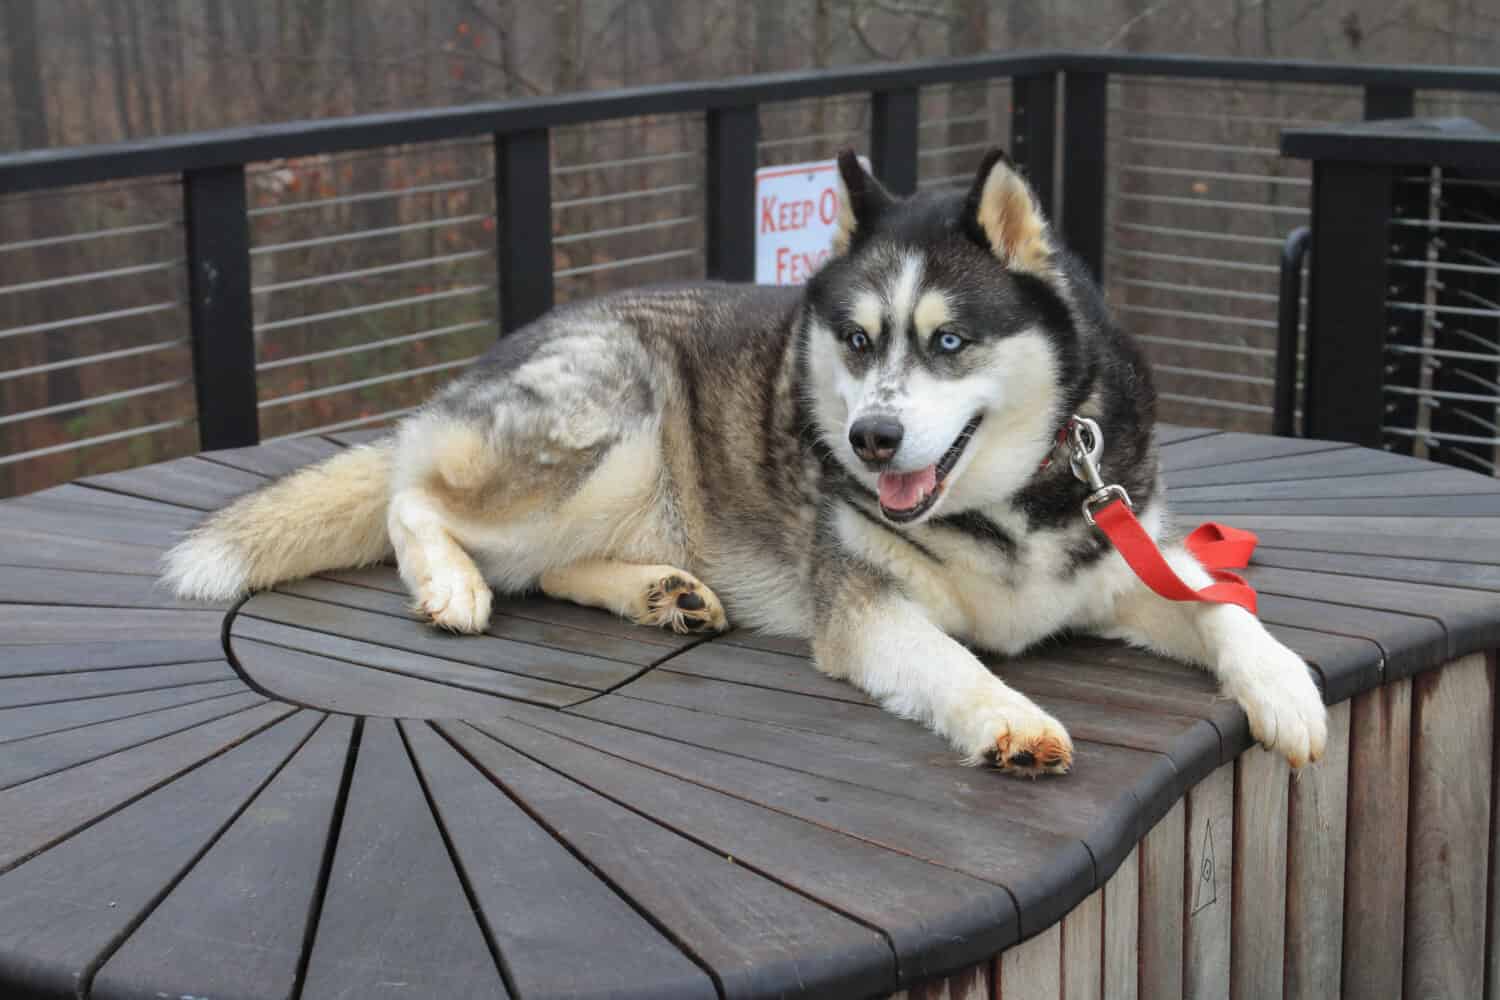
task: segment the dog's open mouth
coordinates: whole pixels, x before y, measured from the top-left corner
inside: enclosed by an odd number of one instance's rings
[[[959,459],[981,422],[982,414],[971,418],[954,442],[935,464],[910,472],[881,472],[878,482],[879,503],[883,514],[893,522],[910,522],[927,512],[941,495],[947,477]]]

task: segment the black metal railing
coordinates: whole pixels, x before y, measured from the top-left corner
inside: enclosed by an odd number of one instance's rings
[[[196,424],[195,446],[211,449],[376,422],[401,413],[399,407],[351,417],[301,409],[337,394],[372,391],[397,379],[440,379],[480,347],[479,340],[539,316],[557,297],[594,291],[606,275],[753,278],[755,170],[769,159],[812,159],[845,144],[866,145],[877,171],[895,191],[960,181],[982,146],[1005,144],[1057,216],[1063,237],[1106,282],[1112,301],[1157,361],[1167,417],[1269,430],[1275,385],[1277,255],[1286,232],[1307,220],[1306,167],[1278,157],[1274,131],[1309,118],[1405,115],[1433,94],[1500,95],[1500,71],[1064,52],[1041,52],[763,76],[229,130],[105,146],[0,155],[0,222],[64,188],[131,200],[147,190],[159,214],[138,217],[114,208],[73,234],[0,237],[0,342],[130,325],[131,338],[100,335],[81,347],[0,369],[0,472],[86,445],[114,450],[137,435],[181,433]],[[471,174],[347,195],[341,188],[292,205],[256,201],[280,175],[327,173],[351,155],[396,149],[400,158],[459,142],[481,159]],[[5,429],[137,392],[180,401],[167,419],[147,415],[138,426],[77,431],[75,441],[3,441]],[[101,278],[138,283],[141,297],[91,313],[6,322],[5,300]],[[441,288],[421,284],[375,303],[327,301],[301,313],[274,304],[313,288],[391,282],[427,267],[460,274]],[[416,343],[453,344],[425,360],[343,382],[293,378],[300,364],[346,363]],[[416,330],[379,328],[352,342],[309,340],[275,355],[263,345],[292,326],[318,331],[378,313],[414,311]],[[659,120],[681,141],[589,162],[591,139],[609,122]],[[51,273],[45,253],[54,243],[145,244],[143,262],[101,265],[79,274]],[[127,364],[189,356],[127,388],[94,393],[61,384],[88,356],[95,363]],[[375,264],[311,258],[289,272],[278,261],[356,240],[412,239],[430,237],[417,254],[404,242]],[[362,231],[278,231],[293,209],[307,215],[358,212]],[[409,218],[376,209],[396,197],[437,206]],[[649,204],[663,206],[605,223],[590,223],[607,206]],[[6,259],[34,257],[25,281],[6,281]],[[819,111],[782,128],[775,117],[800,102]],[[11,397],[6,387],[44,379],[46,391]],[[474,230],[450,248],[437,240],[461,226]],[[44,484],[16,479],[0,482],[0,493]],[[598,178],[627,175],[634,179],[611,186]],[[650,247],[620,251],[650,234]]]
[[[1307,333],[1305,432],[1396,450],[1495,474],[1500,443],[1500,134],[1466,119],[1407,120],[1287,132],[1282,145],[1287,154],[1312,160],[1314,181],[1313,260]]]

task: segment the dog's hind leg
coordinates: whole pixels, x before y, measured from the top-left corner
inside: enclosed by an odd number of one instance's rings
[[[708,630],[721,631],[727,628],[727,619],[721,603],[713,591],[691,574],[668,565],[649,565],[610,560],[585,560],[545,572],[539,580],[543,591],[552,597],[612,611],[639,624],[666,627],[683,634]]]
[[[395,494],[389,507],[388,530],[396,554],[399,571],[413,597],[413,606],[436,626],[460,633],[482,632],[487,627],[493,595],[475,562],[454,538],[445,525],[442,504],[422,488],[407,488]]]

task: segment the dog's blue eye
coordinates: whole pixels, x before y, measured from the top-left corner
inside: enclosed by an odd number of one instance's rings
[[[934,343],[937,350],[942,353],[953,353],[961,349],[965,342],[961,336],[951,332],[945,331],[939,333],[934,339]]]
[[[870,340],[868,334],[858,328],[847,334],[847,343],[850,349],[857,353],[861,353],[868,349],[870,345]]]

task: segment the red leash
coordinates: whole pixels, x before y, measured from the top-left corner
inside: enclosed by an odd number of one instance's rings
[[[1139,578],[1157,594],[1169,600],[1235,604],[1255,615],[1257,608],[1256,592],[1243,578],[1229,570],[1247,567],[1258,540],[1254,533],[1211,522],[1202,525],[1185,538],[1185,548],[1202,564],[1216,582],[1201,589],[1193,589],[1178,576],[1134,514],[1128,494],[1119,486],[1104,484],[1097,463],[1103,448],[1102,434],[1096,422],[1075,416],[1064,429],[1070,444],[1072,471],[1095,491],[1083,503],[1084,518],[1099,528]]]

